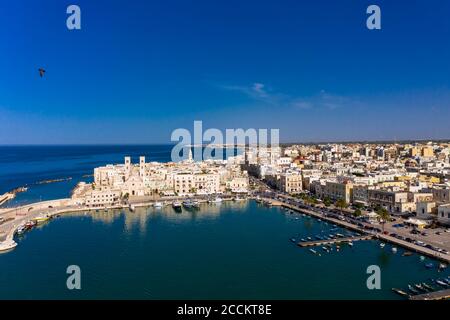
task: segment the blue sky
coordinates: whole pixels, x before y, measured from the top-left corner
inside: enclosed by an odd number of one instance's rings
[[[280,128],[281,141],[311,141],[450,138],[450,2],[443,0],[400,1],[362,0],[269,1],[239,0],[170,1],[54,0],[18,0],[0,2],[0,144],[165,143],[170,142],[170,133],[177,128],[192,129],[194,120],[203,120],[203,128]],[[80,5],[82,15],[82,30],[70,32],[66,27],[66,7],[71,4]],[[373,31],[366,29],[366,8],[371,4],[380,5],[382,15],[382,29]],[[41,80],[37,70],[41,66],[48,71]]]

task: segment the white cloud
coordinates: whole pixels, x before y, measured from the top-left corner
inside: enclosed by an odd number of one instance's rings
[[[329,93],[322,89],[318,94],[306,97],[299,97],[272,91],[267,89],[267,85],[259,82],[256,82],[247,86],[221,86],[222,89],[240,92],[250,98],[262,103],[276,106],[282,108],[287,108],[303,110],[312,109],[320,109],[333,110],[344,107],[348,105],[354,105],[357,103],[355,100],[345,97]]]

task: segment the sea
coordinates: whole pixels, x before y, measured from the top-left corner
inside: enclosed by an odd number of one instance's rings
[[[351,232],[322,221],[277,207],[268,207],[251,201],[202,204],[199,209],[175,211],[169,206],[162,208],[139,208],[132,212],[128,210],[107,210],[64,214],[14,239],[19,245],[13,250],[0,255],[0,299],[329,299],[406,299],[391,290],[398,287],[408,293],[408,286],[425,282],[441,290],[432,280],[448,278],[449,270],[438,271],[439,262],[416,254],[404,256],[405,249],[399,248],[395,253],[389,243],[382,249],[378,240],[355,241],[353,246],[343,245],[327,250],[317,247],[314,253],[295,244],[302,239],[339,233],[346,234]],[[171,145],[152,145],[148,146],[16,146],[0,147],[0,194],[18,187],[28,186],[26,190],[5,206],[13,206],[43,200],[69,197],[71,189],[80,181],[92,181],[93,168],[107,164],[122,163],[124,156],[130,156],[135,163],[142,154],[149,161],[170,161]],[[76,266],[80,272],[80,289],[69,289],[70,266]],[[372,287],[374,266],[380,271],[376,289]],[[432,263],[434,268],[426,268],[427,263]]]

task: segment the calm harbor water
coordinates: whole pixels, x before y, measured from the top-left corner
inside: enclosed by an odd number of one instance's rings
[[[389,244],[381,250],[377,241],[356,241],[353,247],[343,246],[340,251],[327,253],[318,248],[319,256],[288,241],[293,237],[298,239],[319,234],[329,234],[332,225],[298,214],[290,214],[281,208],[268,208],[250,201],[243,203],[224,203],[220,205],[203,205],[200,210],[175,213],[170,206],[162,209],[142,208],[135,211],[107,211],[88,214],[68,214],[55,219],[17,239],[19,245],[14,251],[0,255],[0,299],[20,298],[59,299],[97,298],[176,299],[217,299],[221,298],[246,299],[396,299],[401,298],[390,291],[392,287],[406,288],[407,284],[427,281],[431,277],[445,277],[447,273],[426,269],[425,264],[430,260],[420,261],[419,256],[402,257],[403,248],[394,255]],[[74,264],[80,266],[82,274],[82,290],[66,290],[66,267]],[[382,269],[382,290],[368,290],[366,286],[366,267],[375,264]],[[347,233],[342,228],[333,232]]]
[[[353,247],[343,246],[340,251],[327,253],[318,248],[319,256],[295,245],[289,238],[301,239],[310,236],[348,231],[341,229],[331,232],[333,225],[297,214],[290,214],[281,208],[267,208],[252,201],[236,203],[223,203],[219,205],[203,205],[200,210],[175,213],[171,207],[160,209],[140,208],[133,212],[117,210],[82,214],[66,214],[32,230],[16,240],[19,245],[15,250],[0,255],[0,299],[24,298],[29,299],[102,299],[106,298],[169,299],[217,299],[221,298],[240,299],[401,299],[390,288],[395,287],[405,289],[408,284],[426,282],[430,278],[442,278],[448,275],[448,270],[440,273],[435,269],[426,269],[425,264],[431,260],[420,261],[418,254],[402,258],[403,249],[399,248],[396,254],[392,253],[390,244],[381,250],[377,241],[356,241]],[[137,159],[143,153],[149,160],[169,161],[171,146],[136,146],[118,147],[106,146],[102,147],[41,147],[0,149],[0,193],[25,184],[31,185],[29,191],[19,195],[15,201],[24,202],[68,196],[72,186],[99,165],[121,162],[126,153]],[[71,291],[66,288],[66,268],[70,265],[80,265],[82,276],[82,289]],[[366,286],[366,268],[370,265],[380,265],[382,290],[368,290]],[[70,181],[41,185],[32,185],[35,181],[72,177]]]

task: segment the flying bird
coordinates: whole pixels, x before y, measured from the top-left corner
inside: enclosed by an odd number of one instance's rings
[[[41,78],[42,76],[43,78],[43,74],[44,75],[46,71],[42,68],[39,68],[38,70]]]

